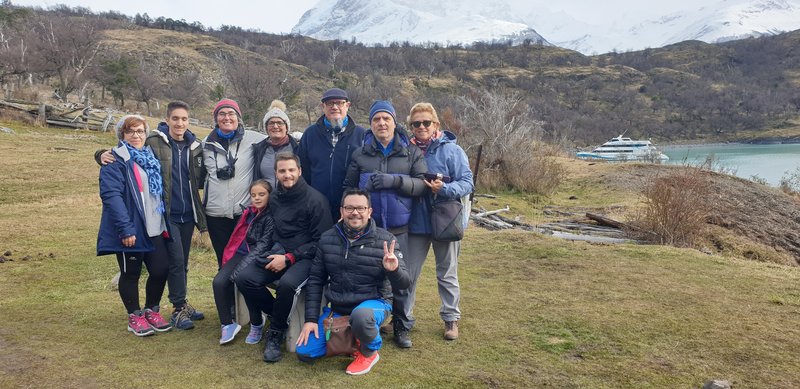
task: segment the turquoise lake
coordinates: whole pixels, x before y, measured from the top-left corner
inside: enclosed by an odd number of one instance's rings
[[[740,177],[750,179],[753,175],[764,179],[772,185],[777,186],[783,176],[794,172],[800,165],[800,144],[778,144],[760,145],[738,144],[714,144],[716,145],[668,146],[658,146],[660,150],[670,158],[668,164],[686,164],[694,166],[702,164],[709,155],[713,155],[715,160],[715,167],[722,167],[728,172]]]

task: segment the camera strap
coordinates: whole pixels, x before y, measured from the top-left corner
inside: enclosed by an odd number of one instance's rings
[[[239,148],[241,144],[241,139],[237,144],[236,150],[236,154],[232,156],[231,155],[229,150],[226,150],[226,160],[228,164],[228,166],[233,167],[237,160],[238,160],[238,156]],[[215,155],[214,159],[215,163],[215,170],[219,170],[218,166],[217,157],[218,153],[215,147],[214,151]]]

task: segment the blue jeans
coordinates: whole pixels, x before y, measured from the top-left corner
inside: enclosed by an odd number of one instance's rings
[[[367,300],[360,304],[352,311],[350,321],[353,336],[360,341],[361,347],[361,352],[368,355],[380,349],[382,345],[382,339],[379,332],[379,327],[391,312],[391,305],[382,300]],[[299,345],[296,350],[297,355],[304,359],[314,359],[326,356],[326,343],[324,325],[324,320],[329,317],[331,310],[329,307],[325,307],[318,322],[318,338],[311,334],[306,345]],[[334,313],[333,317],[340,317],[341,315]]]

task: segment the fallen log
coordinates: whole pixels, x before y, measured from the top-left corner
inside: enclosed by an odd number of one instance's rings
[[[604,216],[587,212],[586,217],[590,219],[595,221],[601,225],[603,225],[620,229],[624,229],[630,227],[626,224]]]
[[[477,212],[474,216],[479,217],[484,217],[510,211],[510,207],[507,205],[505,206],[507,207],[492,211]]]
[[[485,217],[481,217],[473,215],[469,218],[477,224],[485,227],[491,229],[508,229],[513,228],[513,225],[500,221],[493,220],[489,218]]]
[[[496,214],[498,215],[493,215],[493,217],[499,219],[499,220],[518,227],[524,230],[532,231],[536,231],[538,227],[525,223],[512,219]]]

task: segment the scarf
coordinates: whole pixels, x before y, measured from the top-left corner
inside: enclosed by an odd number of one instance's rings
[[[411,141],[423,152],[423,156],[425,154],[428,148],[432,143],[435,137],[431,137],[427,142],[423,142],[419,140],[416,138],[412,138]]]
[[[282,147],[289,143],[289,136],[287,133],[287,136],[286,136],[280,140],[276,140],[272,138],[271,137],[269,141],[272,147],[276,150],[277,150]]]
[[[165,207],[162,196],[163,190],[163,183],[160,163],[147,145],[140,150],[133,147],[128,143],[123,141],[123,142],[130,154],[133,161],[145,171],[148,177],[148,188],[149,192],[159,198],[159,204],[156,210],[160,213],[164,213]]]
[[[323,120],[325,127],[331,130],[335,134],[336,134],[340,133],[343,129],[347,127],[349,120],[349,116],[345,116],[342,122],[342,123],[341,127],[334,127],[330,121],[326,118],[323,118]]]
[[[230,140],[235,136],[237,131],[233,131],[227,134],[226,134],[221,130],[217,127],[216,130],[217,134],[221,139]]]
[[[366,227],[360,230],[355,229],[351,228],[342,220],[342,230],[346,238],[352,242],[353,242],[359,239],[363,236],[368,233],[369,226]]]

